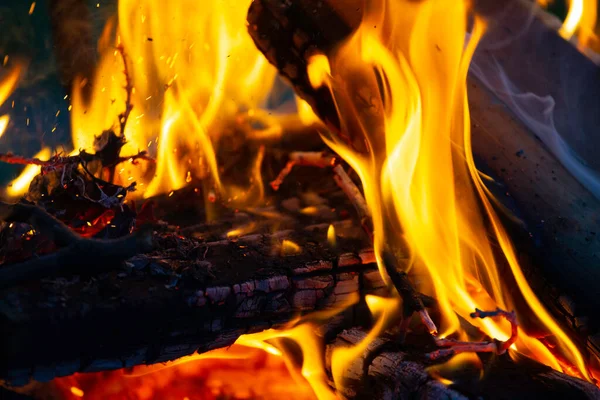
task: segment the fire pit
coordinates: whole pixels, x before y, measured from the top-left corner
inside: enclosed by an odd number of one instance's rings
[[[584,110],[598,103],[594,4],[574,1],[563,24],[529,1],[505,1],[273,0],[194,2],[122,1],[105,4],[72,0],[31,3],[27,9],[8,11],[33,17],[41,13],[50,26],[57,70],[49,75],[68,89],[49,130],[22,90],[36,64],[24,56],[6,55],[0,83],[0,162],[25,168],[7,187],[0,208],[0,383],[3,397],[52,399],[341,398],[513,399],[552,396],[592,399],[600,397],[596,379],[600,352],[597,254],[600,202],[592,139],[584,131],[596,122],[591,114],[572,107],[573,95]],[[17,142],[16,134],[55,133],[61,112],[70,118],[71,144],[31,153]],[[578,89],[554,67],[558,61],[588,78],[585,89]]]

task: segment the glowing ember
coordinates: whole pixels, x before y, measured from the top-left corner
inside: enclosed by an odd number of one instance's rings
[[[172,400],[191,399],[249,399],[253,398],[272,399],[284,398],[297,399],[314,399],[314,395],[310,387],[300,375],[290,375],[284,360],[275,348],[262,350],[236,344],[229,348],[217,350],[201,355],[189,356],[176,361],[160,365],[96,373],[81,374],[55,379],[52,383],[53,391],[63,399],[121,399],[136,400],[159,399]]]
[[[560,35],[564,38],[568,40],[576,34],[580,47],[584,48],[591,44],[592,41],[597,41],[595,30],[597,18],[597,10],[598,4],[597,0],[570,0],[567,15],[559,31]],[[550,0],[537,0],[543,6],[548,6]]]

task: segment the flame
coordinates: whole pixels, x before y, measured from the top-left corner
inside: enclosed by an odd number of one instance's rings
[[[137,400],[160,399],[186,399],[255,398],[274,399],[278,398],[315,399],[310,387],[301,375],[293,375],[288,372],[281,354],[274,346],[261,345],[261,348],[252,348],[237,343],[230,347],[216,350],[199,355],[198,354],[160,365],[139,366],[132,369],[80,374],[55,379],[52,384],[60,396],[56,398],[73,399],[133,399]]]
[[[210,180],[224,198],[231,197],[236,188],[224,188],[217,163],[215,146],[226,123],[241,111],[259,107],[270,91],[276,72],[255,47],[246,31],[246,13],[251,0],[229,0],[213,2],[199,2],[190,0],[174,3],[155,0],[120,0],[119,4],[116,40],[112,22],[107,24],[100,46],[104,51],[93,81],[89,104],[83,94],[86,82],[76,85],[72,97],[72,122],[73,144],[76,149],[88,149],[92,147],[95,135],[105,129],[120,127],[120,115],[126,108],[127,91],[123,88],[130,87],[132,108],[124,133],[128,142],[124,149],[128,156],[146,148],[157,158],[156,169],[152,166],[129,168],[118,177],[125,182],[132,177],[146,187],[142,194],[145,198],[179,189],[190,183],[193,177]],[[125,64],[122,56],[113,46],[122,46],[125,54]],[[255,172],[250,172],[255,183]]]
[[[577,36],[579,45],[584,48],[588,46],[592,41],[596,41],[595,29],[597,20],[597,9],[598,5],[597,0],[568,0],[569,6],[567,15],[558,33],[565,39],[569,40],[575,35]],[[550,2],[549,0],[538,0],[538,4],[546,8]]]
[[[283,240],[282,244],[281,245],[281,254],[282,256],[295,255],[299,254],[302,252],[302,248],[291,240]]]
[[[24,65],[20,64],[16,64],[2,79],[0,82],[0,106],[10,96],[15,89],[22,73],[24,69]]]
[[[476,309],[516,309],[517,314],[527,319],[536,318],[535,324],[554,336],[557,351],[576,368],[571,371],[590,380],[583,357],[573,342],[550,315],[530,288],[521,270],[509,239],[493,207],[473,160],[470,142],[470,123],[466,87],[467,70],[474,50],[485,29],[484,23],[476,17],[468,46],[464,46],[470,12],[467,0],[452,2],[432,0],[422,2],[374,0],[369,2],[363,22],[355,35],[324,63],[321,57],[310,66],[311,81],[327,86],[335,99],[340,118],[342,131],[356,143],[366,142],[366,150],[357,148],[336,135],[326,132],[323,137],[327,144],[352,166],[361,179],[373,220],[376,253],[384,279],[388,279],[381,265],[382,253],[406,247],[410,250],[411,268],[429,277],[430,284],[418,289],[437,298],[442,315],[440,335],[467,336],[460,328],[458,316],[465,318],[493,338],[504,340],[510,336],[510,326],[505,320],[469,320],[469,314]],[[517,351],[559,370],[563,369],[555,356],[539,341],[521,330],[519,338],[510,351]],[[502,251],[510,270],[502,272],[502,278],[488,238],[488,225]],[[352,357],[347,356],[341,363],[346,365]]]
[[[20,175],[9,184],[7,188],[7,192],[8,196],[12,197],[16,197],[24,195],[26,193],[33,178],[40,173],[40,167],[35,165],[27,165]],[[51,153],[51,149],[46,147],[36,154],[35,154],[34,158],[38,158],[44,160],[50,159]]]
[[[327,234],[327,238],[328,242],[332,247],[336,247],[336,235],[335,228],[331,223],[328,228]]]
[[[344,387],[343,376],[348,365],[354,360],[360,357],[367,349],[368,345],[384,331],[392,321],[401,305],[399,298],[385,298],[369,295],[365,297],[366,303],[375,319],[375,323],[369,333],[362,341],[355,345],[347,348],[336,348],[332,355],[332,373],[336,388],[339,390]]]
[[[2,105],[15,89],[22,73],[24,66],[18,63],[0,80],[0,105]],[[0,116],[0,138],[3,135],[10,121],[10,118],[8,114]]]
[[[1,116],[0,117],[0,138],[3,135],[10,121],[10,119],[9,115],[3,115]]]

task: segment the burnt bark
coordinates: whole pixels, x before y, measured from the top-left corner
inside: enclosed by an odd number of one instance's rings
[[[495,358],[484,358],[485,371],[483,378],[479,379],[478,370],[473,370],[473,376],[464,375],[454,380],[453,384],[447,386],[434,378],[425,370],[433,364],[425,362],[417,350],[409,348],[384,351],[372,360],[367,367],[367,376],[364,375],[364,364],[366,356],[377,347],[390,343],[389,339],[379,338],[369,344],[367,351],[349,365],[344,374],[345,387],[341,393],[347,399],[375,398],[380,399],[455,399],[482,398],[487,400],[500,399],[561,398],[586,399],[596,399],[600,394],[600,389],[590,383],[563,374],[530,360],[525,360],[515,363],[507,355]],[[354,328],[343,332],[327,347],[328,368],[330,368],[331,353],[336,349],[355,345],[365,338],[366,332],[361,329]]]

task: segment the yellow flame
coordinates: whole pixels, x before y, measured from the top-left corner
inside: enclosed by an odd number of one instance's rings
[[[368,334],[362,341],[355,345],[347,348],[336,348],[332,355],[332,373],[336,388],[339,390],[344,387],[343,376],[348,365],[353,361],[360,357],[370,344],[374,340],[386,329],[392,318],[400,307],[400,300],[397,298],[385,298],[369,295],[365,297],[366,303],[375,319],[374,325]]]
[[[7,194],[11,197],[16,197],[24,195],[26,193],[33,178],[40,173],[40,166],[32,165],[27,165],[19,177],[12,181],[7,188]],[[50,148],[44,148],[33,157],[45,160],[50,158],[51,152]]]
[[[77,149],[90,149],[95,136],[104,129],[119,129],[119,114],[125,110],[126,84],[122,57],[110,43],[121,45],[127,57],[127,68],[132,86],[131,99],[133,106],[124,134],[128,142],[124,149],[128,156],[148,147],[157,160],[156,165],[137,165],[118,177],[122,180],[134,179],[146,185],[141,195],[147,197],[181,188],[194,178],[209,179],[218,191],[223,190],[215,153],[218,140],[226,125],[242,110],[257,108],[270,92],[275,72],[254,45],[246,30],[246,13],[251,0],[232,0],[201,2],[186,0],[174,3],[155,0],[120,0],[119,4],[117,38],[112,40],[111,23],[107,25],[100,44],[104,51],[91,88],[91,102],[87,104],[83,95],[83,85],[75,85],[72,114],[73,145]],[[156,146],[147,146],[152,141]]]
[[[479,378],[483,378],[483,364],[477,355],[473,353],[463,353],[455,356],[446,362],[441,364],[431,366],[426,369],[430,375],[445,385],[453,385],[456,373],[463,374],[466,369],[476,370],[473,372],[479,372]]]
[[[560,35],[567,40],[571,39],[575,35],[577,35],[580,47],[587,47],[591,40],[597,40],[595,30],[597,19],[597,10],[598,4],[597,0],[570,0],[567,15],[559,31]],[[542,7],[547,7],[550,2],[547,0],[537,0]]]
[[[77,397],[84,397],[84,391],[77,387],[73,386],[70,389],[72,394],[76,396]]]
[[[269,343],[274,343],[275,347],[274,351],[284,354],[286,362],[290,371],[295,371],[295,365],[292,365],[292,355],[286,351],[286,344],[284,339],[293,340],[300,348],[303,356],[300,370],[301,374],[309,383],[317,397],[321,400],[335,400],[336,396],[328,385],[328,379],[325,369],[324,359],[321,351],[323,347],[322,339],[315,332],[315,327],[309,323],[303,323],[284,330],[279,330],[271,329],[258,333],[241,336],[236,343],[249,345],[253,347],[258,346],[264,346]]]
[[[281,255],[285,256],[288,255],[294,255],[298,254],[302,252],[302,248],[291,240],[283,240],[281,247]]]
[[[409,1],[375,0],[368,2],[365,18],[359,30],[329,60],[330,67],[319,61],[320,69],[332,72],[315,82],[329,87],[335,99],[344,133],[367,146],[368,152],[357,149],[336,135],[324,133],[324,141],[358,172],[373,219],[376,256],[380,261],[382,252],[402,248],[404,239],[410,251],[411,267],[429,278],[420,290],[436,297],[442,314],[441,334],[465,336],[457,316],[462,316],[494,338],[505,341],[510,335],[510,324],[506,321],[491,319],[471,320],[468,315],[476,309],[516,308],[517,315],[532,319],[554,336],[558,344],[557,349],[585,378],[589,377],[584,361],[576,346],[545,309],[529,286],[519,266],[508,237],[486,194],[485,189],[473,161],[470,143],[470,121],[466,90],[466,77],[472,54],[485,28],[483,22],[477,18],[467,48],[464,44],[470,11],[467,0],[448,2],[443,0]],[[560,371],[558,360],[540,342],[521,331],[514,349]],[[488,235],[488,222],[510,267],[510,277],[500,277]],[[505,283],[513,281],[517,287],[507,287]],[[344,364],[353,358],[349,356],[340,361]]]
[[[256,229],[257,225],[257,223],[255,222],[251,222],[243,226],[233,229],[226,233],[226,237],[229,238],[234,238],[246,235],[252,232]]]
[[[0,106],[10,96],[16,87],[19,80],[24,67],[22,64],[17,64],[7,73],[2,78],[0,82]]]
[[[0,138],[3,135],[10,121],[10,119],[9,115],[3,115],[1,116],[0,117]]]
[[[327,78],[331,73],[329,62],[326,56],[322,54],[318,54],[313,56],[309,58],[307,68],[307,72],[310,82],[313,87],[319,87],[323,85]]]

